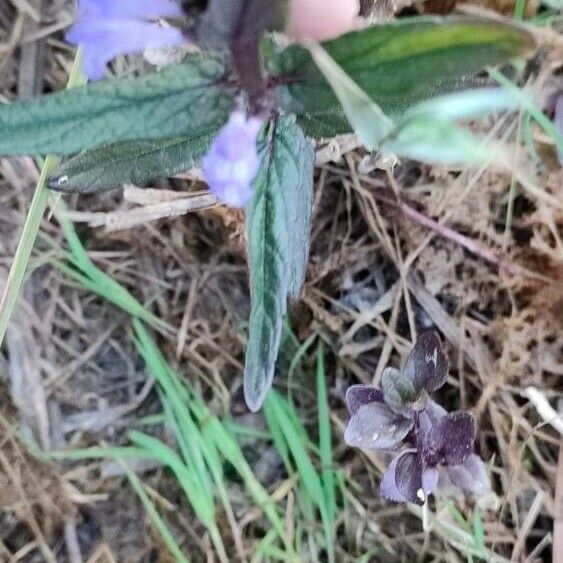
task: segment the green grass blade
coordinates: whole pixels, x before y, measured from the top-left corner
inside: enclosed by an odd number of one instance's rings
[[[317,358],[317,401],[319,433],[319,443],[321,467],[321,479],[323,487],[328,511],[332,520],[337,513],[336,503],[336,487],[333,463],[330,420],[328,404],[328,395],[326,383],[326,377],[323,346],[321,342],[318,347]]]
[[[131,316],[140,318],[158,330],[163,331],[173,331],[172,327],[151,313],[131,295],[129,291],[96,266],[91,260],[77,235],[73,223],[65,216],[66,206],[60,199],[54,209],[54,213],[60,225],[71,252],[74,265],[82,272],[83,276],[79,276],[68,267],[64,272],[89,289],[123,310]]]
[[[304,429],[296,414],[291,415],[292,407],[277,393],[273,391],[268,394],[265,405],[271,410],[271,417],[275,418],[283,434],[285,441],[295,463],[303,488],[310,500],[319,510],[325,534],[326,547],[330,562],[334,560],[333,529],[331,514],[324,493],[320,478],[307,452],[306,442],[303,438]]]
[[[221,454],[232,466],[242,479],[248,492],[254,499],[257,506],[261,508],[279,537],[282,539],[286,552],[296,560],[297,557],[293,548],[285,533],[284,524],[270,496],[255,476],[240,447],[226,426],[209,410],[200,396],[190,386],[189,393],[191,399],[189,403],[191,408],[201,424],[205,424],[206,437],[214,442]]]
[[[479,549],[486,550],[485,541],[485,533],[482,519],[480,511],[477,507],[474,512],[473,519],[473,533],[476,547]]]
[[[557,150],[563,153],[563,134],[558,131],[554,123],[546,116],[525,91],[521,89],[499,71],[493,68],[488,68],[489,75],[509,92],[518,102],[523,110],[529,112],[532,117],[544,131],[548,135],[552,138],[556,146]]]
[[[181,549],[175,540],[173,534],[170,530],[167,525],[146,493],[140,480],[137,476],[124,462],[122,465],[130,482],[131,486],[141,501],[146,512],[154,526],[159,533],[170,552],[174,557],[177,563],[189,563],[188,558],[183,554]]]
[[[17,247],[0,302],[0,345],[2,344],[8,325],[12,315],[24,281],[27,268],[44,213],[47,207],[50,193],[46,186],[46,179],[59,165],[60,159],[54,156],[47,156],[42,166],[41,171]],[[78,49],[67,84],[67,90],[85,83],[80,70],[81,49]]]
[[[165,359],[143,325],[138,319],[134,319],[133,324],[135,331],[137,348],[145,361],[151,372],[163,390],[166,401],[170,406],[177,424],[177,438],[185,455],[185,463],[192,468],[200,489],[210,498],[214,497],[202,449],[202,442],[201,435],[192,418],[185,402],[177,391],[173,381],[174,377]]]

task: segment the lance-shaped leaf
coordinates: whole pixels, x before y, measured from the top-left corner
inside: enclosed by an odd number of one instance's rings
[[[476,84],[475,75],[489,65],[500,64],[529,52],[535,47],[534,37],[528,31],[511,23],[470,17],[456,17],[443,18],[413,17],[353,32],[323,44],[324,49],[353,81],[387,114],[393,116],[400,114],[419,102],[441,94],[463,89]],[[315,136],[328,136],[349,131],[350,127],[338,100],[306,49],[294,44],[269,60],[271,71],[279,77],[278,100],[286,110],[297,113],[308,134]]]
[[[196,166],[209,147],[217,131],[213,130],[208,133],[194,138],[180,138],[152,141],[126,141],[119,143],[105,145],[82,153],[64,162],[48,179],[47,184],[50,189],[63,192],[93,193],[116,188],[126,183],[141,185],[151,180],[169,176],[188,170]]]
[[[33,100],[0,106],[0,155],[32,154],[37,155],[48,153],[66,155],[108,143],[133,140],[151,140],[185,136],[192,138],[208,135],[210,130],[219,128],[226,120],[233,101],[234,88],[227,83],[228,68],[221,59],[205,55],[193,55],[184,62],[141,77],[102,81],[71,90],[47,95]]]
[[[309,244],[308,240],[311,220],[314,154],[312,146],[292,117],[282,117],[274,121],[259,144],[261,166],[253,186],[253,195],[247,209],[247,228],[251,294],[251,309],[244,378],[245,397],[249,408],[255,411],[260,408],[271,385],[280,343],[282,324],[288,297],[298,293],[304,277]]]

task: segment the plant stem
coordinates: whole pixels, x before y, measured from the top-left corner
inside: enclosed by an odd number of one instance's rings
[[[48,175],[55,170],[59,163],[59,159],[49,155],[44,163],[17,247],[0,302],[0,346],[3,341],[7,328],[22,287],[27,267],[44,212],[48,204],[49,192],[44,184]]]
[[[37,182],[35,191],[24,225],[2,295],[0,302],[0,345],[2,344],[5,334],[23,285],[28,264],[44,213],[48,204],[49,196],[49,191],[46,186],[46,179],[57,167],[60,161],[57,156],[47,156],[41,168],[40,176]],[[67,85],[67,89],[83,84],[84,79],[80,71],[80,64],[81,54],[79,49],[76,54]]]

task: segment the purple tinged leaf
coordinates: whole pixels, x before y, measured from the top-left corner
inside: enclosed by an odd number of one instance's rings
[[[423,488],[422,477],[422,459],[415,453],[408,452],[401,455],[397,461],[395,475],[395,484],[399,492],[406,501],[419,504],[423,504],[426,498]]]
[[[447,378],[449,363],[441,342],[436,332],[430,331],[420,334],[413,348],[406,359],[402,372],[407,379],[411,381],[416,391],[419,392],[424,389],[429,393],[434,392],[444,384]]]
[[[422,475],[422,487],[423,491],[426,496],[430,495],[435,489],[438,483],[439,479],[439,470],[435,467],[428,467],[423,470]]]
[[[399,502],[406,502],[406,500],[396,486],[396,470],[398,461],[401,456],[398,456],[392,460],[388,467],[384,473],[380,485],[380,495],[390,501]]]
[[[491,483],[483,460],[477,454],[471,454],[460,464],[448,466],[445,471],[450,484],[467,494],[473,495],[477,497],[485,494],[491,490]]]
[[[84,46],[83,69],[89,80],[97,80],[103,77],[107,63],[118,55],[143,51],[147,49],[181,44],[184,40],[181,31],[175,28],[161,26],[155,20],[161,17],[175,17],[181,14],[179,6],[171,0],[79,0],[77,19],[74,25],[66,35],[67,41]]]
[[[252,193],[251,184],[258,171],[260,164],[256,144],[258,134],[264,122],[260,117],[248,117],[241,111],[234,111],[231,115],[228,122],[220,131],[202,162],[203,173],[211,191],[223,202],[234,207],[243,207],[251,197]]]
[[[361,405],[351,418],[345,430],[344,439],[349,446],[365,449],[392,449],[400,445],[414,425],[414,420],[406,418],[396,413],[383,403],[372,403]]]
[[[349,413],[352,417],[357,412],[360,406],[376,402],[381,404],[383,401],[383,395],[382,391],[371,385],[353,385],[348,388],[346,392],[346,402]]]
[[[423,410],[421,410],[418,417],[418,422],[420,435],[422,442],[426,441],[439,421],[448,414],[446,410],[433,400],[429,400],[426,404]]]
[[[449,413],[441,418],[434,426],[428,437],[428,443],[424,445],[439,457],[439,461],[447,465],[453,465],[462,463],[472,452],[476,433],[476,426],[474,418],[467,412],[459,412]]]

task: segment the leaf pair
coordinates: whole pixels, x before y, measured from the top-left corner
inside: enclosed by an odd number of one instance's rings
[[[92,191],[133,181],[141,183],[191,167],[206,149],[213,134],[223,125],[232,106],[236,87],[230,80],[231,68],[227,60],[214,55],[191,55],[182,63],[142,77],[98,82],[72,91],[48,95],[35,100],[0,106],[0,154],[66,155],[94,148],[95,154],[80,156],[51,179],[50,186],[67,191]],[[534,45],[533,36],[523,29],[509,24],[473,18],[410,18],[350,33],[322,45],[327,52],[349,77],[387,114],[393,116],[403,113],[420,101],[474,84],[474,74],[489,65],[501,63],[530,50]],[[265,64],[272,76],[277,101],[286,112],[295,113],[308,134],[317,138],[349,131],[350,127],[339,101],[305,48],[295,45],[280,51],[265,51]],[[112,143],[98,150],[99,145]]]

